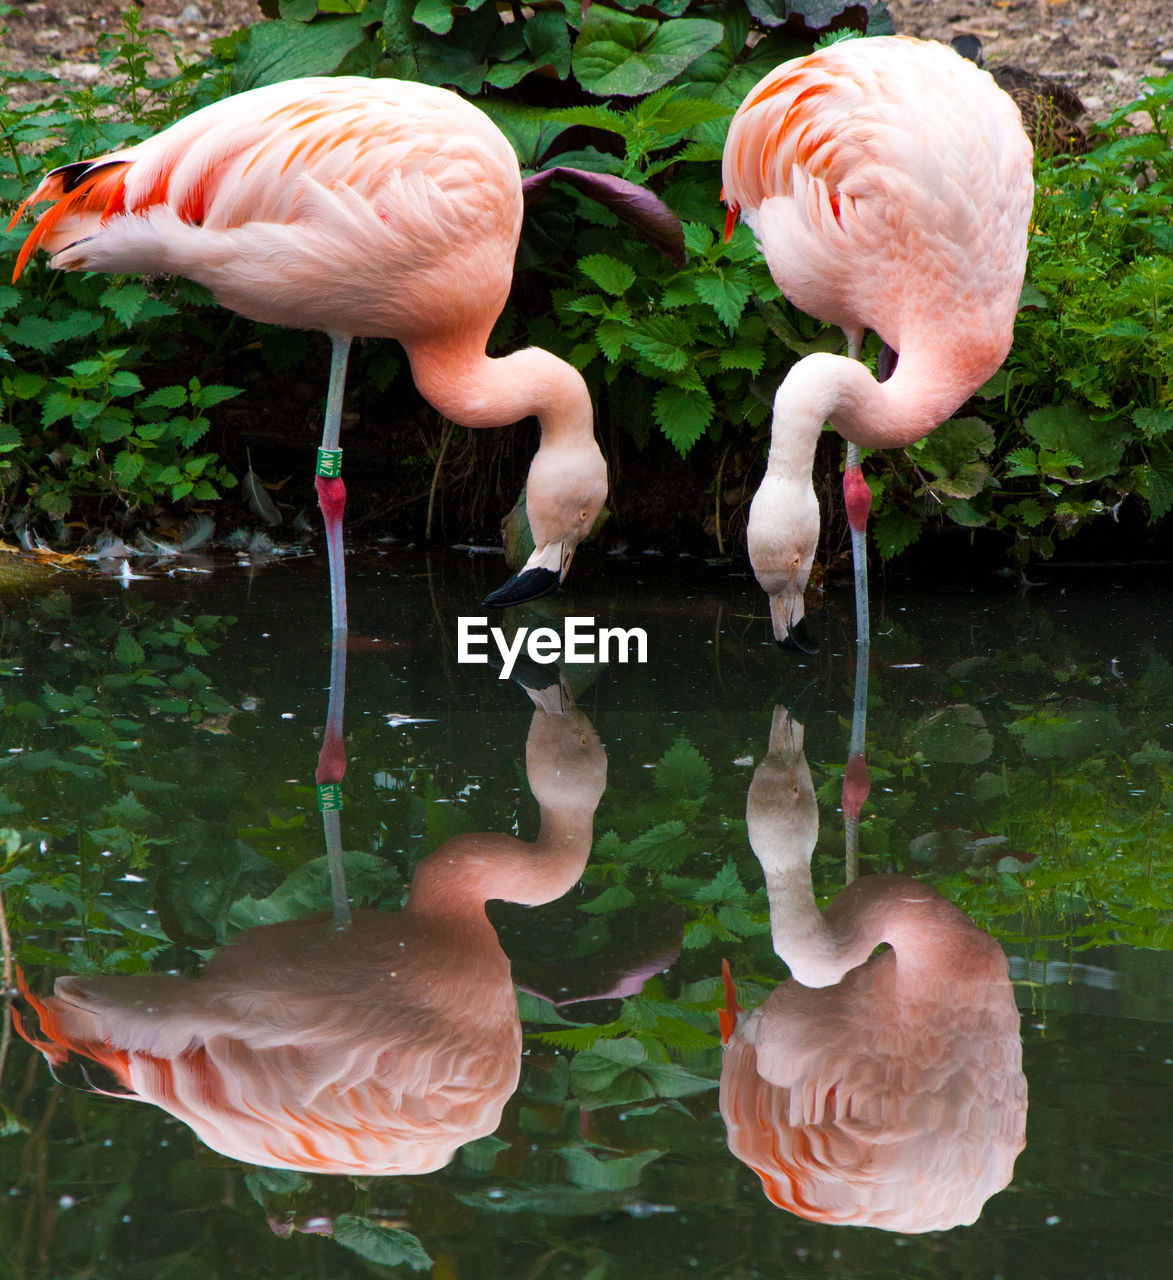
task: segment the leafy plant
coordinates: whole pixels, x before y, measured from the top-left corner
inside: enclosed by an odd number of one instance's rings
[[[189,377],[184,384],[158,385],[160,370],[200,332],[193,309],[210,301],[200,289],[177,281],[159,287],[121,278],[57,273],[34,261],[21,288],[0,283],[0,517],[11,522],[49,518],[58,523],[83,503],[90,514],[112,499],[133,510],[157,502],[212,501],[236,481],[214,453],[195,449],[211,425],[206,411],[238,392]],[[49,101],[14,100],[13,90],[54,81],[46,72],[4,73],[0,85],[0,202],[11,207],[27,194],[45,168],[133,143],[219,94],[224,79],[201,64],[182,66],[177,76],[162,81],[146,76],[150,32],[141,30],[137,10],[129,11],[121,33],[104,39],[98,55],[112,82],[65,90]],[[27,225],[0,234],[0,255],[10,274]],[[157,383],[149,391],[143,376]]]

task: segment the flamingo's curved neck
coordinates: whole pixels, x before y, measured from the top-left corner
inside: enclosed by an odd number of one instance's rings
[[[419,865],[412,886],[409,904],[414,913],[431,917],[484,919],[484,903],[495,899],[533,906],[552,901],[569,891],[579,879],[591,852],[593,808],[586,814],[562,814],[543,809],[538,839],[531,844],[506,834],[484,833],[452,837]]]
[[[593,416],[589,393],[581,375],[568,363],[541,348],[531,347],[498,358],[486,355],[484,335],[468,335],[438,339],[420,339],[404,343],[418,390],[436,409],[456,423],[471,428],[505,426],[534,414],[540,421],[543,444],[578,443],[593,438]]]
[[[809,474],[823,423],[828,421],[845,440],[864,448],[901,448],[921,439],[955,412],[975,388],[995,372],[1006,352],[980,351],[942,353],[909,344],[901,353],[893,376],[881,384],[861,362],[828,353],[815,353],[798,362],[790,371],[776,394],[768,470],[785,475]]]

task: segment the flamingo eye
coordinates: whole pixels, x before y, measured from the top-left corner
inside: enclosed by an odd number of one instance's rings
[[[590,514],[588,510],[584,508],[580,511],[579,516],[580,521],[584,522],[588,520]]]

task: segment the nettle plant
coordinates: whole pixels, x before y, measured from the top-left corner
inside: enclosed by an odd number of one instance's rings
[[[213,453],[198,447],[210,425],[207,410],[238,392],[189,376],[180,384],[158,385],[169,357],[190,358],[191,344],[216,341],[199,320],[199,309],[212,303],[203,290],[182,281],[144,283],[130,278],[53,272],[41,256],[29,265],[19,286],[9,284],[17,252],[32,223],[25,221],[0,234],[0,468],[0,519],[10,522],[66,518],[80,498],[100,504],[113,498],[126,509],[185,499],[212,500],[236,481]],[[98,52],[111,83],[64,89],[45,71],[0,73],[0,206],[11,213],[50,167],[129,145],[225,92],[225,78],[200,65],[184,66],[175,78],[148,78],[149,37],[164,34],[140,30],[136,10],[128,12],[121,33],[107,37]],[[53,83],[59,94],[48,100],[25,101],[16,91],[43,83]]]

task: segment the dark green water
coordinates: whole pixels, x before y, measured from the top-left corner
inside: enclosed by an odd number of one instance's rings
[[[1173,831],[1173,588],[1146,582],[1061,581],[1029,592],[882,588],[874,612],[859,866],[865,893],[910,875],[966,914],[942,916],[929,952],[915,935],[815,995],[784,984],[825,907],[845,888],[845,835],[840,803],[856,680],[850,601],[836,596],[813,618],[821,652],[801,661],[774,648],[754,581],[666,556],[577,566],[572,592],[517,612],[516,624],[560,626],[568,613],[647,632],[648,663],[563,668],[578,708],[548,715],[519,684],[457,660],[457,623],[502,576],[499,559],[397,551],[353,558],[341,834],[351,901],[376,909],[338,933],[326,921],[255,931],[330,909],[326,841],[312,783],[326,717],[330,662],[324,565],[299,560],[134,581],[69,583],[7,604],[0,630],[0,827],[11,829],[1,882],[14,955],[38,1001],[57,989],[74,1007],[38,1018],[27,998],[14,1002],[26,1034],[46,1041],[62,1085],[19,1035],[6,1041],[0,1256],[12,1277],[365,1276],[397,1256],[465,1280],[511,1277],[1150,1277],[1167,1270],[1170,1024],[1169,848]],[[741,1036],[770,1025],[786,1064],[825,1061],[842,1121],[792,1139],[799,1201],[848,1223],[887,1204],[898,1230],[816,1222],[769,1203],[757,1174],[732,1153],[720,1108],[722,959],[736,978]],[[835,910],[868,951],[848,894]],[[145,972],[191,979],[203,981],[133,987]],[[167,1096],[170,1109],[92,1089]],[[315,1172],[342,1150],[352,1175]],[[483,922],[477,892],[538,901],[492,901]],[[975,1200],[973,1225],[941,1224]],[[939,1225],[914,1229],[932,1203]]]

